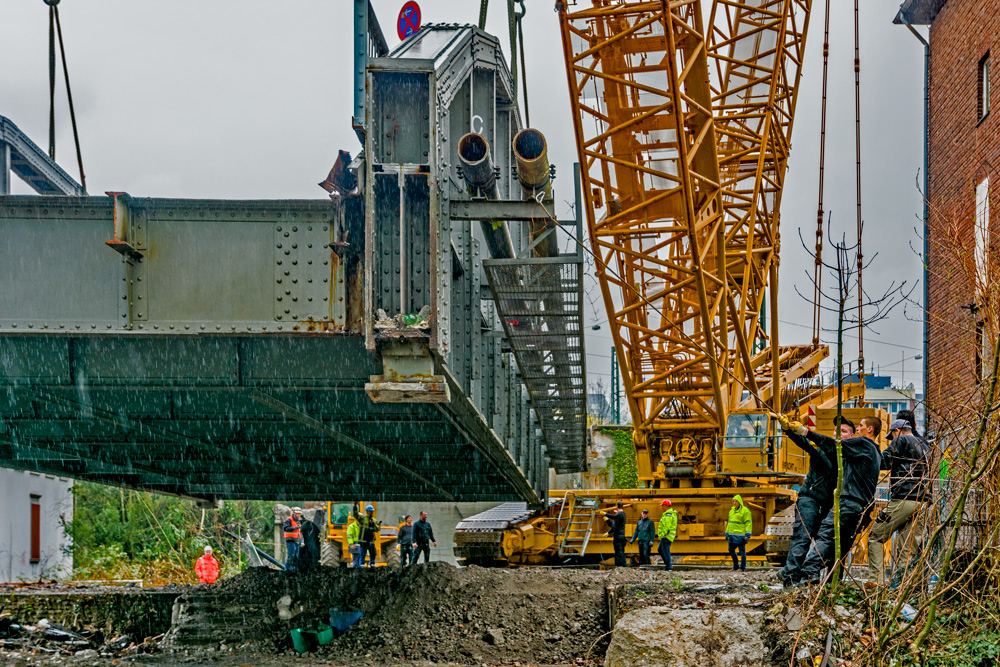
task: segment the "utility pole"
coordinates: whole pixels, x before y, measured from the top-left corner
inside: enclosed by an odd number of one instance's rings
[[[613,346],[611,352],[611,407],[613,424],[621,424],[620,405],[620,379],[618,363],[616,352]]]

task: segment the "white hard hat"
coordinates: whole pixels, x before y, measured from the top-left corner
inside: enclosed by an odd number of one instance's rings
[[[212,553],[213,551],[212,547],[208,546],[207,545],[204,549],[204,552],[207,553]]]
[[[302,513],[302,509],[298,507],[293,507],[292,510],[293,513]]]

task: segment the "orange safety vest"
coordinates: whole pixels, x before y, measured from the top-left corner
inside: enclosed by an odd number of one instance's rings
[[[301,523],[295,520],[294,516],[290,516],[288,520],[290,528],[284,530],[284,540],[297,540],[301,539]]]
[[[213,583],[217,580],[219,573],[219,566],[217,561],[211,555],[205,555],[198,559],[196,564],[195,571],[200,583]]]

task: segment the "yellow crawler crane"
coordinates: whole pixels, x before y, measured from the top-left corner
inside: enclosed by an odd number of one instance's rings
[[[641,2],[594,0],[572,4],[557,2],[591,245],[634,427],[638,477],[643,489],[550,493],[550,506],[536,513],[511,503],[461,522],[456,533],[456,554],[471,563],[521,564],[603,560],[612,552],[601,515],[621,499],[631,528],[645,507],[658,520],[661,498],[670,498],[681,519],[674,554],[724,554],[724,527],[732,495],[739,493],[753,514],[753,538],[748,548],[762,556],[766,548],[765,526],[794,502],[793,487],[809,469],[806,454],[782,437],[772,413],[797,413],[807,403],[830,405],[830,392],[810,381],[829,350],[824,345],[780,346],[777,333],[779,215],[811,0],[714,0],[706,24],[700,0]],[[765,306],[771,315],[769,332],[763,320]],[[780,520],[770,533],[787,530]],[[849,393],[856,396],[864,386],[854,385]]]

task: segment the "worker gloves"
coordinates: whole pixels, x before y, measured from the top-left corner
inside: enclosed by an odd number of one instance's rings
[[[808,432],[808,430],[801,422],[790,420],[785,415],[777,415],[777,419],[783,430],[787,432],[793,432],[800,436],[805,436]]]

